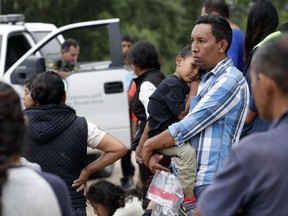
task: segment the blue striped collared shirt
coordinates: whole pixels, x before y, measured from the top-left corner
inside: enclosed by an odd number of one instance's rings
[[[241,72],[237,68],[233,66],[231,59],[227,57],[219,63],[210,71],[204,74],[200,83],[197,95],[192,97],[189,112],[187,116],[179,122],[172,124],[169,128],[170,133],[174,137],[176,145],[181,146],[185,141],[189,140],[195,146],[197,157],[197,174],[195,186],[210,184],[213,179],[215,174],[221,169],[223,162],[227,157],[230,148],[238,141],[244,124],[249,102],[249,91],[247,83]]]

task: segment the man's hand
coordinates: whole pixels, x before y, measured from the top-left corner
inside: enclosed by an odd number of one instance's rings
[[[162,170],[168,172],[169,172],[171,171],[167,168],[161,165],[161,164],[158,162],[164,158],[163,155],[157,154],[155,154],[151,156],[149,161],[148,162],[148,163],[149,164],[145,165],[149,167],[152,173],[154,173],[158,170]]]
[[[142,164],[143,163],[142,154],[142,150],[143,150],[142,146],[138,145],[136,148],[135,152],[136,160],[139,164]]]
[[[153,153],[153,150],[148,150],[150,149],[146,146],[148,145],[144,146],[146,145],[143,146],[141,157],[142,155],[142,159],[145,165],[148,166],[148,163]]]

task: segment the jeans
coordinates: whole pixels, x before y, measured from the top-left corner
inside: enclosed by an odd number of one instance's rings
[[[86,212],[86,208],[72,208],[71,211],[71,216],[87,216]]]
[[[135,172],[135,168],[131,160],[131,156],[132,150],[128,150],[127,154],[121,158],[121,165],[123,176],[125,177],[130,176],[128,177],[133,177]]]
[[[199,199],[201,195],[209,185],[208,184],[206,185],[196,186],[194,189],[194,194],[197,200],[199,200]]]

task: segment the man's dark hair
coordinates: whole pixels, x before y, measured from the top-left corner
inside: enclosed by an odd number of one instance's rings
[[[228,19],[229,17],[229,8],[227,4],[226,4],[224,0],[207,0],[203,3],[203,7],[204,7],[207,14],[209,14],[213,11],[217,12],[223,17]]]
[[[284,94],[288,95],[288,61],[287,63],[288,55],[288,33],[283,34],[271,39],[266,42],[256,50],[253,56],[252,61],[253,68],[256,73],[257,74],[261,73],[269,77],[274,80],[278,87]]]
[[[232,30],[230,25],[226,19],[219,15],[204,15],[206,16],[201,16],[196,20],[195,25],[202,24],[210,24],[212,33],[215,37],[216,38],[216,42],[219,42],[224,39],[225,40],[228,42],[228,45],[225,51],[226,55],[227,53],[227,52],[230,47],[232,39]]]
[[[134,42],[133,37],[130,35],[123,35],[121,39],[121,41],[127,41],[132,43],[133,45]]]
[[[65,41],[61,46],[61,50],[66,52],[70,50],[68,49],[72,46],[77,48],[78,46],[79,48],[79,43],[74,39],[71,38],[66,40]]]

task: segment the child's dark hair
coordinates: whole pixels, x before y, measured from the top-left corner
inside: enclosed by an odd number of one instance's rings
[[[106,180],[101,180],[91,185],[90,186],[86,195],[87,199],[94,202],[95,203],[101,204],[106,207],[108,211],[108,215],[111,216],[114,214],[117,209],[125,206],[125,201],[127,201],[127,199],[132,199],[133,196],[137,197],[142,200],[142,195],[141,191],[137,189],[133,189],[129,191],[124,191],[121,187],[114,184]]]
[[[178,54],[179,55],[183,58],[184,58],[188,57],[192,55],[191,48],[191,44],[187,44],[184,48],[182,48]]]
[[[0,216],[2,215],[2,187],[7,180],[8,159],[11,155],[16,154],[20,155],[23,149],[23,142],[25,134],[25,125],[19,96],[18,95],[11,86],[5,83],[0,82]]]
[[[58,74],[53,71],[47,71],[49,72],[44,72],[37,75],[32,82],[30,92],[31,90],[31,97],[37,101],[40,105],[55,104],[61,104],[63,103],[63,99],[65,96],[65,87],[64,83],[62,79]]]

